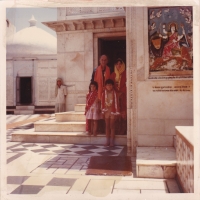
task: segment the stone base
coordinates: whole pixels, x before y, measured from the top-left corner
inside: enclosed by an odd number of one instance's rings
[[[14,110],[14,114],[17,115],[29,115],[34,114],[34,110]]]
[[[85,112],[85,108],[86,104],[76,104],[74,109],[76,113],[77,112]]]
[[[100,145],[104,145],[106,141],[105,135],[89,136],[84,132],[69,132],[65,133],[61,132],[34,132],[34,128],[33,130],[25,131],[19,131],[12,134],[12,141],[15,142],[22,142],[41,143],[55,143],[74,144],[87,144]],[[115,145],[126,145],[127,143],[127,137],[123,135],[117,135],[115,138]]]
[[[168,179],[175,178],[176,176],[176,155],[175,148],[173,147],[137,147],[136,167],[136,171],[137,177],[144,178],[164,178]]]
[[[86,122],[60,122],[50,121],[48,122],[38,122],[34,123],[35,131],[38,132],[81,132],[85,131]]]
[[[86,120],[86,116],[85,118],[84,112],[71,111],[71,112],[55,113],[56,121],[57,122],[85,122]]]

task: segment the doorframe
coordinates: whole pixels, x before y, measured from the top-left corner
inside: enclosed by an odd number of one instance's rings
[[[110,32],[98,33],[94,33],[93,38],[94,39],[93,46],[94,44],[93,49],[94,49],[93,56],[94,54],[93,61],[94,64],[93,69],[97,67],[99,64],[98,49],[99,51],[98,40],[99,39],[111,37],[110,38],[120,37],[124,36],[122,37],[126,37],[126,31],[123,31],[119,32]]]
[[[34,92],[34,87],[33,82],[34,84],[33,80],[33,76],[18,76],[17,74],[15,83],[16,85],[16,106],[20,106],[20,105],[22,106],[26,104],[21,104],[20,101],[20,89],[21,91],[20,84],[20,79],[23,78],[31,78],[31,97],[32,103],[28,104],[29,105],[34,105],[33,101],[34,99],[34,94],[33,90]]]

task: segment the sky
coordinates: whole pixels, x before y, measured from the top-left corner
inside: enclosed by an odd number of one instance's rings
[[[54,31],[41,23],[42,22],[52,21],[56,21],[57,19],[57,8],[7,8],[6,11],[6,17],[16,28],[16,32],[20,31],[22,29],[29,27],[29,22],[28,22],[31,18],[33,14],[34,17],[37,21],[36,26],[46,31],[56,37],[56,35],[55,31]]]

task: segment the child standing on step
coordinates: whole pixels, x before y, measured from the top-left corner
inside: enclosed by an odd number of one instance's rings
[[[105,146],[114,146],[115,130],[115,122],[117,115],[121,114],[119,112],[117,97],[116,93],[114,89],[114,84],[113,80],[109,79],[105,81],[105,89],[102,95],[102,102],[101,100],[102,108],[102,113],[104,114],[106,126],[106,141]]]
[[[100,119],[102,119],[102,115],[100,109],[100,102],[98,98],[98,86],[97,82],[93,81],[92,81],[89,86],[89,92],[86,97],[86,105],[85,109],[86,121],[86,130],[88,130],[88,134],[96,136],[97,134],[97,121]]]

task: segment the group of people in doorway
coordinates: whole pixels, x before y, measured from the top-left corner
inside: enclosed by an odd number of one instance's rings
[[[110,72],[110,68],[107,66],[108,58],[105,54],[100,57],[100,64],[93,72],[91,80],[89,86],[89,91],[86,97],[86,105],[85,109],[86,123],[86,130],[88,135],[96,136],[100,132],[106,132],[106,139],[105,146],[114,146],[114,142],[115,138],[116,130],[118,130],[119,134],[126,134],[127,121],[126,106],[126,72],[125,65],[122,59],[118,58],[115,62],[114,69],[113,73]],[[55,112],[64,112],[63,104],[65,100],[67,93],[65,87],[62,86],[62,80],[57,78],[57,83],[55,92],[56,94],[56,101]]]

